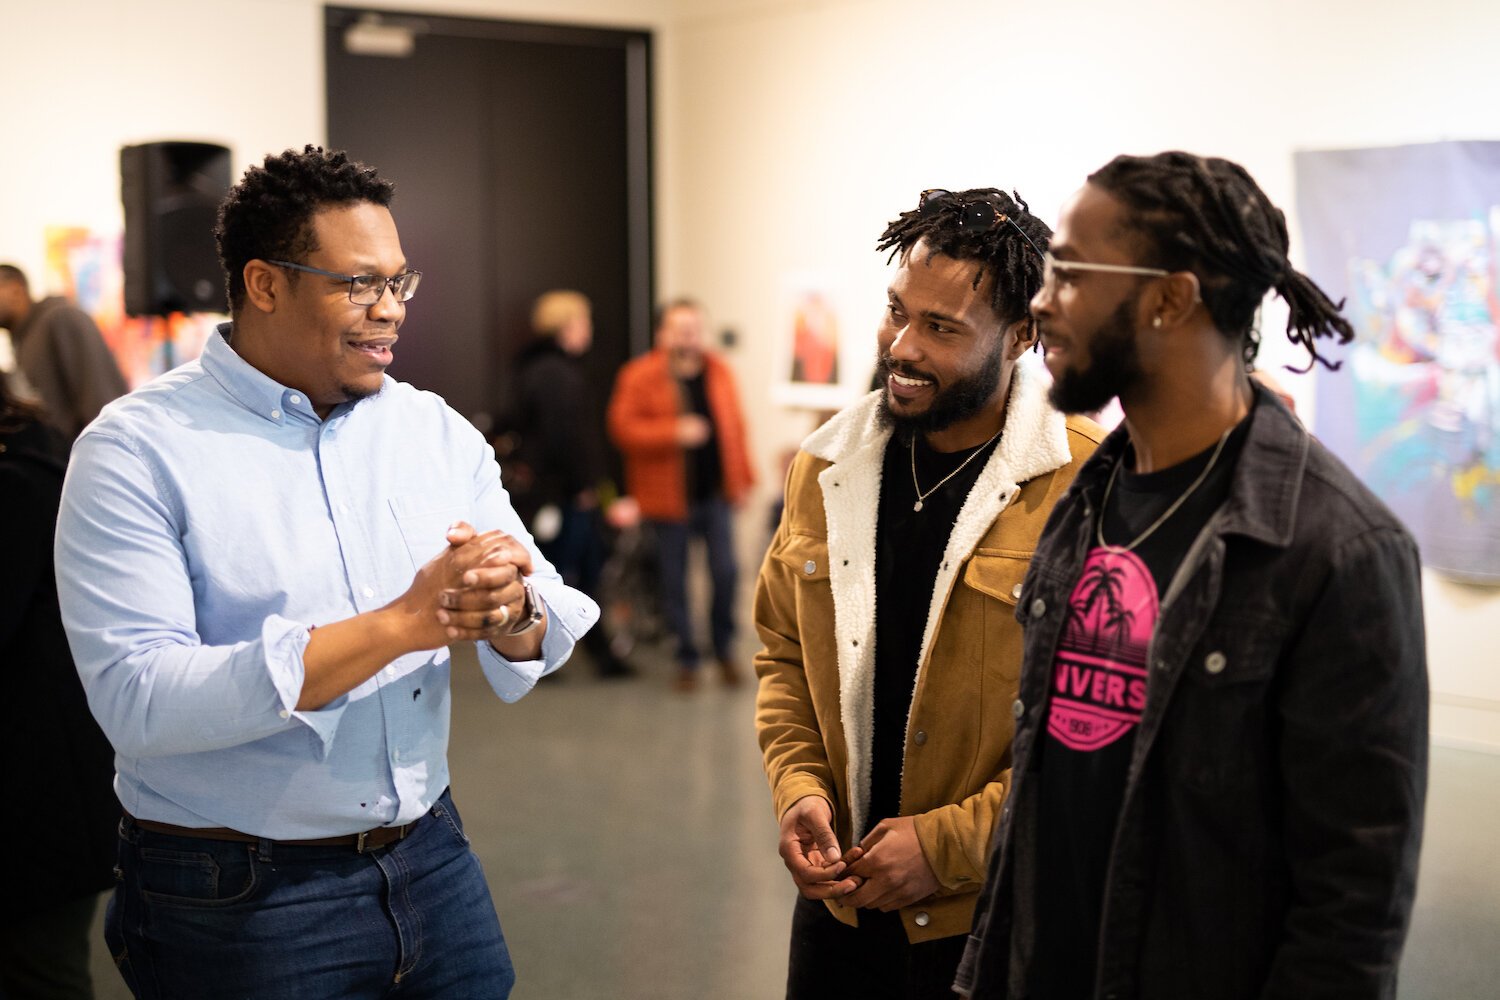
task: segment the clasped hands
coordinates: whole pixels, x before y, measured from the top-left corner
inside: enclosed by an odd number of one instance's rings
[[[841,852],[832,825],[832,808],[825,798],[811,794],[796,801],[781,818],[779,852],[801,894],[808,899],[834,899],[845,905],[891,911],[928,898],[941,886],[922,851],[912,816],[881,820],[861,842],[846,853]]]
[[[529,551],[511,535],[495,530],[479,534],[467,522],[456,522],[447,532],[448,547],[418,570],[411,586],[399,601],[410,616],[411,626],[422,634],[423,648],[434,648],[454,642],[481,640],[502,640],[524,615],[526,595],[522,579],[533,571]]]

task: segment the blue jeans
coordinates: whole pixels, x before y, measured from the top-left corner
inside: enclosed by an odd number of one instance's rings
[[[173,836],[142,829],[126,818],[121,823],[119,883],[108,906],[105,939],[127,984],[136,998],[290,1000],[308,998],[506,998],[516,978],[479,861],[472,851],[447,791],[401,842],[362,855],[349,848],[293,846],[263,840],[253,844]]]
[[[677,640],[677,660],[686,669],[696,669],[700,657],[694,638],[687,595],[687,573],[689,542],[694,536],[703,538],[707,551],[712,587],[710,622],[714,653],[720,660],[730,658],[735,628],[733,612],[737,579],[737,569],[732,536],[732,512],[727,500],[716,498],[711,500],[690,502],[688,520],[684,522],[650,521],[656,537],[664,612]]]

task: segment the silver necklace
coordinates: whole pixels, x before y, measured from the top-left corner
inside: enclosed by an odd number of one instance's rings
[[[1214,467],[1235,425],[1231,425],[1222,435],[1208,463],[1188,488],[1143,532],[1127,545],[1122,546],[1106,544],[1103,534],[1103,523],[1105,511],[1120,467],[1123,461],[1123,454],[1116,462],[1112,469],[1101,504],[1099,516],[1096,525],[1096,537],[1098,546],[1113,552],[1129,552],[1143,542],[1169,519],[1204,482]]]
[[[916,433],[912,435],[910,446],[912,482],[917,495],[917,499],[913,506],[914,511],[919,512],[923,509],[925,499],[933,494],[965,467],[990,444],[998,438],[1004,425],[990,439],[976,449],[959,465],[933,487],[926,492],[922,491],[918,482],[915,467],[915,443]]]

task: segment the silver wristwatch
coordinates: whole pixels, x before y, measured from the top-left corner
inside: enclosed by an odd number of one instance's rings
[[[545,619],[545,613],[542,604],[537,597],[532,585],[529,581],[523,579],[522,583],[525,594],[525,599],[523,603],[523,612],[515,627],[505,633],[506,637],[515,637],[527,634],[539,626]]]

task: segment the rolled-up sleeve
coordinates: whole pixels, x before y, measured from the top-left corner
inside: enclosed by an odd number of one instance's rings
[[[182,525],[145,461],[124,441],[93,432],[77,441],[65,484],[55,544],[58,593],[72,652],[94,714],[118,753],[140,758],[225,748],[256,740],[298,725],[310,726],[327,747],[344,706],[342,700],[316,712],[295,712],[304,674],[302,656],[308,641],[308,626],[272,615],[266,618],[254,639],[229,645],[204,646],[197,631],[192,571],[181,543]]]

